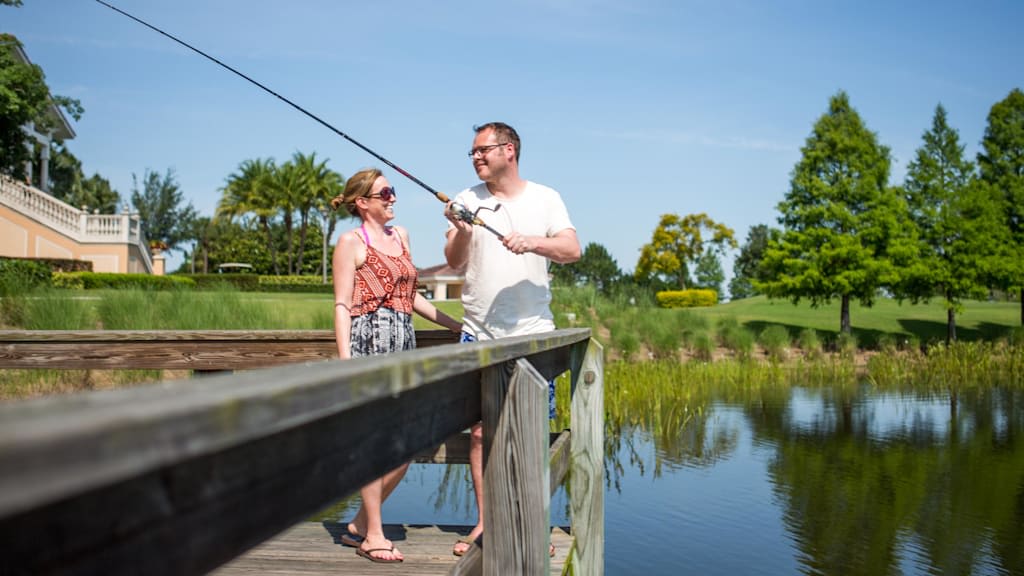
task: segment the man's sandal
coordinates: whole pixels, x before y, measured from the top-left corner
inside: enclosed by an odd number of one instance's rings
[[[454,546],[452,551],[453,555],[460,557],[467,553],[475,542],[474,540],[467,537],[463,537],[458,539]],[[553,543],[549,547],[549,556],[554,557],[556,552]],[[457,550],[458,544],[466,544],[467,548],[461,551]]]

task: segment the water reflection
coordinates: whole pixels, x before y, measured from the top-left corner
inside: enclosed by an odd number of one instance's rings
[[[662,375],[652,367],[635,368],[646,380],[632,388],[619,383],[636,373],[610,371],[606,408],[605,573],[610,574],[780,575],[785,574],[874,576],[887,574],[1024,575],[1024,444],[1019,440],[1024,429],[1024,393],[1019,385],[1002,388],[983,386],[933,393],[885,390],[855,383],[818,387],[790,386],[784,376],[752,384],[741,370],[727,383],[682,379],[670,365]],[[386,522],[471,525],[477,516],[466,466],[414,465],[384,508]],[[552,501],[552,524],[568,525],[569,505],[563,488]],[[348,500],[321,515],[326,521],[348,520],[358,502]]]
[[[745,392],[714,390],[690,398],[692,416],[681,429],[654,429],[638,422],[619,426],[612,414],[607,465],[609,475],[608,540],[644,550],[643,558],[607,549],[608,573],[643,571],[662,574],[684,565],[701,574],[763,573],[768,574],[1024,574],[1024,447],[1016,441],[1024,425],[1024,405],[1021,390],[997,388],[973,389],[952,394],[881,392],[866,386],[843,386],[835,388],[774,388]],[[668,535],[672,545],[650,550],[649,534]]]

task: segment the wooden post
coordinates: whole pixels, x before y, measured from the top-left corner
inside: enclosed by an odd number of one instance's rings
[[[575,540],[574,574],[589,576],[599,576],[604,574],[604,501],[603,497],[604,479],[604,434],[603,349],[596,340],[591,339],[585,353],[580,371],[573,374],[572,383],[573,387],[571,411],[571,452],[570,505],[572,513],[572,529]]]
[[[488,576],[515,574],[545,574],[549,572],[550,502],[547,411],[547,381],[524,359],[485,371],[482,380],[482,408],[484,432],[484,500],[483,575]]]

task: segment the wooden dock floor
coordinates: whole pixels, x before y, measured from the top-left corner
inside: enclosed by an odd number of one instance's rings
[[[469,526],[406,525],[385,525],[385,534],[404,554],[405,562],[393,564],[373,563],[357,555],[353,548],[343,546],[339,540],[345,525],[334,523],[302,522],[211,573],[215,576],[290,575],[302,576],[352,574],[410,576],[446,575],[459,559],[450,552],[454,542],[460,537],[469,533]],[[551,576],[560,576],[573,539],[563,528],[556,527],[552,531],[552,542],[556,548],[556,554],[551,560]]]

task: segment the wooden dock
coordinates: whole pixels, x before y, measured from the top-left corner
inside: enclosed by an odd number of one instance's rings
[[[354,548],[343,546],[339,540],[345,524],[332,523],[302,522],[211,573],[212,576],[293,575],[308,576],[350,574],[409,576],[448,575],[458,560],[451,552],[452,546],[459,537],[469,533],[470,526],[404,525],[385,525],[385,534],[403,554],[405,559],[402,563],[391,564],[373,563],[357,555]],[[551,559],[550,576],[561,576],[573,540],[564,528],[557,527],[552,530],[551,540],[557,551]]]
[[[83,574],[169,576],[220,574],[436,574],[497,576],[561,574],[565,565],[577,576],[604,575],[603,351],[587,329],[580,328],[466,344],[427,345],[430,335],[417,332],[417,350],[343,361],[331,360],[331,332],[247,331],[0,331],[0,368],[189,370],[221,374],[201,378],[0,404],[0,575],[67,576]],[[391,526],[391,536],[407,558],[403,564],[374,564],[340,544],[339,526],[305,521],[331,503],[400,464],[414,460],[446,465],[468,461],[468,441],[464,431],[477,421],[483,423],[485,542],[457,560],[450,548],[466,527]],[[570,370],[570,422],[567,430],[549,432],[547,381]],[[556,558],[549,559],[550,494],[567,480],[572,529],[555,532]],[[452,342],[450,332],[432,343]]]

